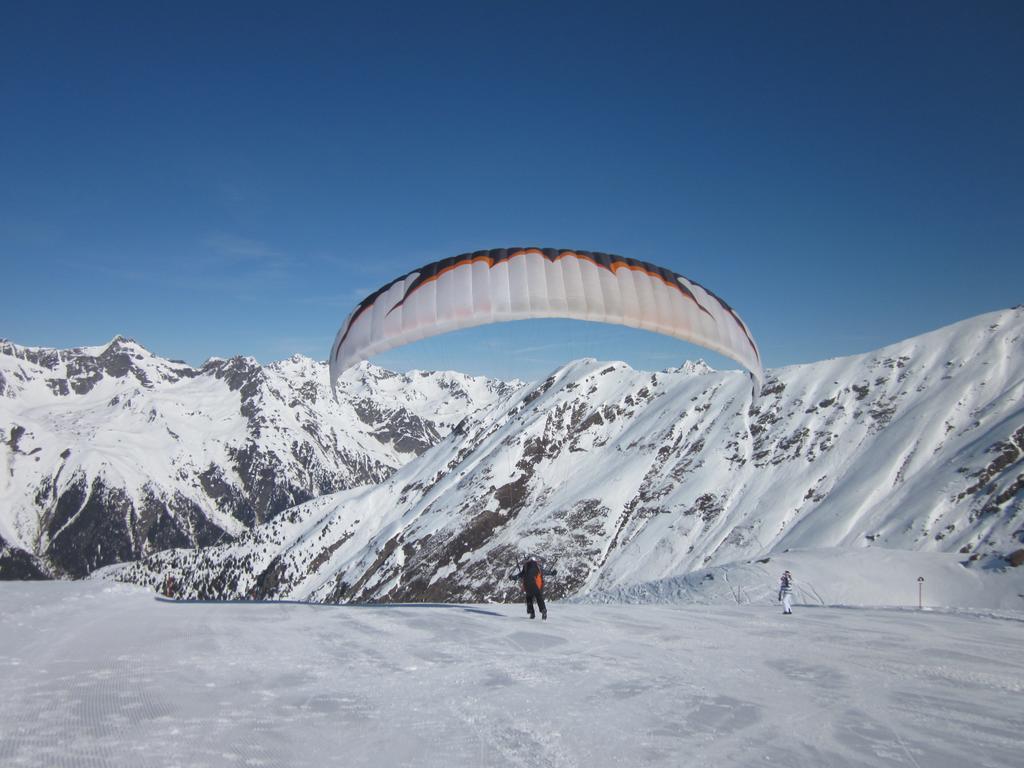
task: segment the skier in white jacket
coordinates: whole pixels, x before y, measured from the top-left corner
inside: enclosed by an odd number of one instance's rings
[[[791,603],[792,593],[792,575],[787,569],[783,574],[780,580],[779,595],[778,599],[782,602],[784,615],[792,614],[792,607]]]

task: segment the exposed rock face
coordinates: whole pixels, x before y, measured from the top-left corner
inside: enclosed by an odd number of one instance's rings
[[[251,358],[212,359],[199,368],[159,358],[131,340],[119,336],[105,346],[67,350],[33,349],[0,340],[0,533],[14,551],[21,551],[58,575],[84,576],[96,568],[173,547],[199,547],[230,541],[250,527],[269,521],[283,510],[328,493],[381,481],[446,435],[452,427],[514,392],[518,385],[447,373],[399,376],[367,364],[349,370],[339,382],[339,401],[332,399],[325,365],[299,356],[264,367]]]
[[[39,560],[29,553],[19,548],[11,546],[0,536],[0,580],[45,580],[50,578],[45,567]]]
[[[1024,544],[1024,308],[982,316],[864,355],[769,371],[759,399],[751,404],[749,379],[737,373],[688,368],[654,374],[637,372],[620,363],[576,362],[497,404],[482,418],[461,423],[439,443],[378,485],[311,500],[221,547],[159,553],[122,571],[119,577],[151,585],[173,572],[186,596],[242,597],[251,595],[332,601],[505,600],[517,597],[516,584],[505,578],[519,557],[532,552],[557,565],[559,576],[548,585],[554,596],[650,580],[799,548],[866,547],[961,553],[971,567],[1008,568],[1005,555]]]

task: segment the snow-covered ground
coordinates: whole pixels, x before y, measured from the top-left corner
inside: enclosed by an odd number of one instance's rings
[[[747,604],[767,605],[776,601],[779,577],[784,570],[792,571],[794,601],[817,606],[915,608],[919,606],[932,610],[957,611],[1006,610],[1024,615],[1024,568],[967,568],[965,556],[952,553],[902,551],[873,548],[829,548],[809,550],[792,550],[760,559],[730,563],[664,579],[617,587],[583,596],[584,602],[677,603],[712,605]]]
[[[7,766],[530,766],[930,766],[1006,766],[1019,764],[1024,750],[1024,615],[800,606],[787,618],[771,605],[702,605],[552,604],[548,622],[528,621],[521,605],[340,606],[275,603],[172,603],[136,587],[97,581],[0,584],[0,764]]]

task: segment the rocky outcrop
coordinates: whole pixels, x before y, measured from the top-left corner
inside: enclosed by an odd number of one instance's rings
[[[46,580],[51,578],[45,567],[36,557],[22,549],[11,546],[0,536],[0,580]]]

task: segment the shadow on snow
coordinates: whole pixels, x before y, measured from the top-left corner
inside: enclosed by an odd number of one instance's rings
[[[403,608],[420,608],[453,609],[490,616],[505,617],[504,613],[457,604],[436,603],[350,603],[341,605],[310,602],[294,600],[223,600],[177,599],[158,595],[154,597],[157,602],[188,605],[294,605],[318,608],[388,609]]]

